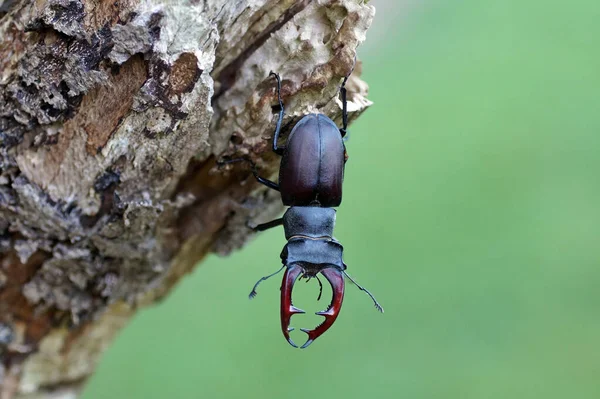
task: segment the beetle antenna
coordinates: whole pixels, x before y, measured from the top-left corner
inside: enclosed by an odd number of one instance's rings
[[[317,300],[318,301],[319,301],[322,295],[323,286],[321,281],[318,276],[319,275],[310,276],[306,277],[306,275],[304,275],[300,277],[300,279],[305,278],[307,283],[314,277],[318,281],[320,289],[319,290],[319,294]]]
[[[272,71],[270,71],[269,76],[273,76],[276,78],[277,82],[277,90],[276,88],[278,99],[279,105],[282,110],[283,108],[283,104],[281,96],[281,80],[280,75]]]
[[[265,276],[259,279],[254,286],[250,294],[249,295],[249,299],[253,299],[257,294],[256,290],[258,286],[261,282],[266,280],[271,277],[279,273],[284,269],[285,265],[282,266],[282,267],[275,272],[267,276]]]
[[[284,105],[281,96],[281,79],[279,75],[272,71],[269,74],[269,76],[274,76],[277,81],[276,94],[277,92],[278,101],[280,109],[275,132],[273,138],[273,146],[272,148],[275,153],[279,155],[283,155],[283,148],[277,146],[278,139],[281,129],[284,113]]]
[[[347,271],[343,271],[344,275],[362,291],[364,291],[372,299],[377,310],[381,312],[381,313],[385,313],[382,307],[375,298],[368,290],[361,286],[350,276],[345,272]]]

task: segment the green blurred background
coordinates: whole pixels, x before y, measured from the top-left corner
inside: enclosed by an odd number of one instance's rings
[[[262,234],[244,250],[226,258],[210,257],[161,304],[140,313],[112,346],[86,389],[85,399],[112,398],[346,398],[600,398],[600,155],[600,3],[596,0],[532,0],[372,1],[379,11],[361,55],[374,106],[352,127],[343,203],[338,212],[337,238],[343,243],[349,272],[377,296],[387,313],[377,314],[367,296],[348,284],[344,308],[334,327],[306,350],[293,350],[280,333],[278,309],[280,275],[263,284],[254,302],[245,297],[257,278],[277,269],[284,240],[280,228]],[[328,302],[316,304],[317,283],[302,285],[298,305],[307,310],[321,310]],[[313,326],[319,318],[296,315],[295,326]],[[293,338],[302,343],[303,333]]]

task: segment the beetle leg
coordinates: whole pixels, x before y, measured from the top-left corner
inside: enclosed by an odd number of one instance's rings
[[[297,348],[297,346],[290,338],[289,333],[294,329],[289,327],[291,318],[294,314],[301,314],[306,312],[293,306],[292,301],[292,294],[293,286],[299,275],[303,273],[303,269],[299,265],[288,266],[284,274],[281,289],[281,301],[280,306],[281,325],[283,334],[287,340],[292,346]]]
[[[301,331],[306,332],[308,336],[308,340],[306,342],[301,348],[303,349],[307,347],[317,338],[327,331],[333,324],[337,318],[341,309],[344,295],[344,289],[345,285],[342,271],[334,268],[328,268],[321,271],[321,272],[329,282],[333,291],[332,301],[327,310],[315,313],[325,317],[325,320],[313,330],[301,329]]]
[[[269,229],[275,227],[279,226],[283,224],[283,218],[279,218],[268,222],[256,225],[251,225],[247,224],[248,227],[257,232],[261,232]]]
[[[251,166],[251,170],[256,180],[267,187],[275,190],[280,191],[279,185],[271,180],[264,178],[260,176],[257,168],[255,163],[251,160],[247,158],[235,158],[237,159],[227,160],[226,161],[220,160],[216,162],[219,167],[225,165],[233,163],[244,162],[248,162]]]

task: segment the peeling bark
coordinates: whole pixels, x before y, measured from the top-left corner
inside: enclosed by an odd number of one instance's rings
[[[283,209],[279,198],[255,183],[248,169],[241,166],[220,171],[214,162],[221,157],[250,156],[266,176],[276,173],[278,160],[269,150],[277,109],[274,81],[267,76],[272,69],[283,77],[282,94],[286,107],[284,137],[292,123],[307,112],[323,112],[340,123],[342,107],[337,95],[341,79],[351,71],[358,45],[363,41],[375,9],[359,0],[168,0],[0,0],[0,398],[76,397],[84,381],[92,373],[101,353],[138,308],[160,299],[210,251],[224,255],[242,246],[250,237],[247,220],[271,218]],[[359,79],[360,63],[348,83],[351,121],[369,106],[366,84]]]

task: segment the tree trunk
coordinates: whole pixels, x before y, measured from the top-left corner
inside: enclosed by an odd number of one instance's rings
[[[273,217],[283,209],[279,197],[255,183],[248,167],[239,163],[220,170],[214,162],[224,156],[253,158],[264,176],[274,175],[279,162],[270,149],[277,111],[275,82],[268,72],[277,71],[283,78],[282,93],[286,108],[284,137],[293,123],[306,112],[323,112],[340,123],[341,109],[338,91],[342,78],[352,70],[356,47],[363,41],[375,9],[359,0],[116,0],[0,0],[0,398],[75,397],[104,350],[137,309],[161,298],[210,251],[225,254],[242,246],[250,234],[246,221]],[[366,85],[357,77],[360,63],[348,83],[351,120],[369,106]]]

